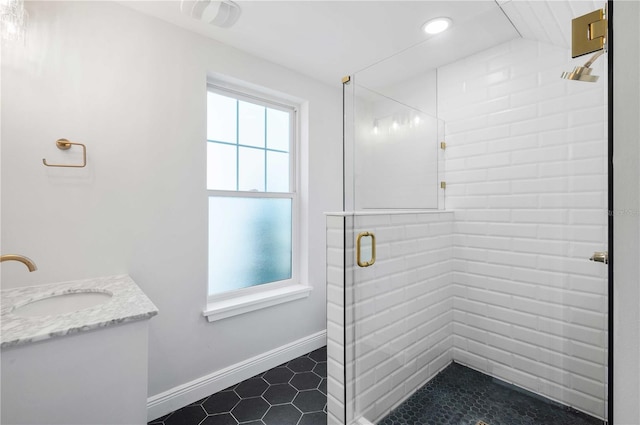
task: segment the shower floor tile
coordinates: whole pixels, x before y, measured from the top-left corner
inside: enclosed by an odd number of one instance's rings
[[[378,425],[476,425],[483,422],[489,425],[603,425],[602,421],[572,409],[544,399],[531,393],[518,389],[511,385],[456,363],[452,363],[427,384],[418,390],[404,402],[378,423]]]
[[[327,401],[327,355],[326,346],[244,381],[152,421],[147,425],[321,425],[325,425],[327,421],[326,405]]]

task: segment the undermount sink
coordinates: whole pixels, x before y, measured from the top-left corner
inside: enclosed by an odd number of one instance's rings
[[[57,315],[75,312],[81,310],[97,306],[111,299],[112,294],[100,291],[83,291],[81,292],[72,292],[59,294],[32,301],[28,303],[15,308],[11,313],[24,317],[32,317],[48,315]]]

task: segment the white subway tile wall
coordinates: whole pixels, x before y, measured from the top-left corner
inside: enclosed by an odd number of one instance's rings
[[[327,366],[328,380],[327,421],[328,425],[345,425],[344,409],[345,405],[344,394],[345,383],[344,378],[344,269],[344,228],[345,217],[339,216],[333,216],[329,215],[326,220],[327,262]]]
[[[607,283],[605,266],[587,261],[593,252],[606,250],[607,233],[606,118],[606,91],[604,61],[597,63],[594,72],[603,78],[596,84],[560,80],[559,75],[577,64],[567,50],[546,44],[520,39],[443,67],[438,72],[439,115],[446,123],[447,208],[455,211],[452,283],[455,287],[452,358],[456,361],[598,417],[604,417],[606,403]]]
[[[343,240],[344,220],[347,224],[347,240],[353,241],[361,231],[375,232],[377,244],[377,261],[371,268],[354,268],[347,264],[347,304],[353,308],[347,308],[347,365],[348,399],[353,401],[348,407],[348,415],[355,413],[358,417],[347,417],[347,423],[362,417],[375,423],[452,361],[453,333],[453,291],[452,278],[453,212],[430,212],[429,213],[364,215],[343,217],[329,216],[327,220],[328,260],[328,337],[329,353],[329,383],[328,418],[329,424],[341,424],[344,417],[343,336]],[[352,247],[346,248],[349,263],[355,254]],[[352,399],[353,390],[357,396]]]

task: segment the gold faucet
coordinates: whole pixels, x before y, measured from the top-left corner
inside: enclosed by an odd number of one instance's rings
[[[0,262],[9,261],[17,261],[23,263],[27,267],[30,272],[33,272],[37,270],[36,264],[30,259],[24,256],[15,254],[8,254],[0,256]]]

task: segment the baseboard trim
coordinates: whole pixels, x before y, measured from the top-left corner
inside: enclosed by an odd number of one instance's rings
[[[148,398],[147,403],[147,412],[148,422],[212,394],[220,391],[267,370],[326,345],[326,329],[249,359],[230,366]]]

